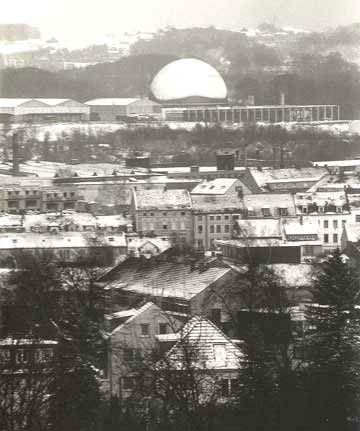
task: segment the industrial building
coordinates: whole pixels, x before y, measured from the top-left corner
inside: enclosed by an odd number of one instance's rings
[[[262,106],[258,105],[251,106],[201,106],[193,107],[187,106],[167,107],[163,108],[163,119],[166,121],[189,122],[200,122],[217,123],[222,122],[235,123],[252,122],[250,123],[261,122],[273,123],[284,122],[309,122],[336,121],[340,121],[340,109],[339,105],[266,105]]]
[[[15,122],[28,122],[32,123],[41,122],[72,122],[87,121],[89,118],[90,108],[82,103],[69,99],[63,99],[57,98],[51,99],[39,98],[0,98],[0,123]]]
[[[138,116],[143,116],[155,119],[161,115],[161,105],[158,103],[146,98],[102,98],[90,100],[86,104],[90,110],[90,119],[94,121],[104,121],[108,122],[129,120],[133,117],[135,119],[139,119]]]

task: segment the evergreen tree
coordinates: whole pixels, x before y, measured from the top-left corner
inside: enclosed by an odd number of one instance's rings
[[[306,339],[308,366],[305,373],[308,404],[309,429],[319,431],[335,431],[349,429],[351,421],[359,417],[360,393],[360,346],[359,342],[360,326],[360,316],[358,304],[359,286],[358,279],[343,261],[339,249],[324,262],[320,266],[314,284],[314,304],[308,307],[307,318],[309,328]]]

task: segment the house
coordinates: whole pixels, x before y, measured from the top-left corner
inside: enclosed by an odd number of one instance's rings
[[[130,212],[134,218],[136,232],[146,235],[169,236],[175,240],[184,243],[192,244],[193,238],[193,228],[192,205],[190,195],[187,190],[180,190],[155,189],[149,190],[133,191],[132,198],[131,208]]]
[[[271,168],[257,169],[252,169],[248,170],[248,173],[262,191],[280,192],[281,191],[295,192],[306,191],[315,184],[323,177],[327,174],[327,170],[325,168],[315,167],[304,167],[300,168],[272,169]]]
[[[159,360],[158,367],[161,373],[162,367],[169,376],[169,372],[177,375],[183,371],[185,380],[189,377],[189,370],[194,379],[192,383],[200,394],[200,402],[204,403],[215,397],[216,401],[221,402],[236,394],[238,374],[243,355],[238,345],[223,333],[214,323],[202,316],[194,316],[175,334],[157,335],[158,343],[169,345],[169,340],[174,344],[164,355],[164,360]]]
[[[103,286],[108,293],[108,308],[112,311],[118,311],[140,305],[143,301],[152,301],[164,310],[187,314],[201,314],[205,313],[206,300],[212,292],[222,288],[235,279],[238,272],[215,257],[208,264],[203,260],[196,262],[192,260],[187,262],[172,260],[167,257],[162,258],[161,256],[150,258],[128,258],[99,279],[99,283]]]
[[[167,334],[178,330],[184,324],[183,320],[170,313],[168,313],[162,310],[152,302],[147,302],[143,306],[113,313],[105,316],[108,325],[110,326],[108,334],[108,356],[107,377],[109,381],[109,386],[110,394],[119,396],[120,400],[130,396],[135,384],[136,371],[145,363],[147,356],[151,355],[154,350],[157,346],[157,336],[160,334]]]
[[[294,221],[275,219],[244,219],[236,221],[233,233],[233,239],[225,241],[215,241],[215,245],[221,250],[225,258],[240,263],[245,263],[253,259],[258,263],[267,264],[283,263],[294,264],[312,260],[321,254],[323,250],[322,243],[319,237],[318,230],[314,226],[307,224],[301,224]]]
[[[191,194],[193,215],[194,237],[194,245],[199,249],[203,249],[208,250],[213,248],[215,239],[222,240],[231,239],[234,223],[238,219],[242,217],[244,211],[243,206],[243,200],[236,194],[227,195],[227,194],[222,195],[202,194],[197,195]]]
[[[237,195],[241,197],[245,194],[251,194],[252,192],[248,186],[238,178],[219,178],[209,181],[205,181],[197,185],[191,192],[192,195]]]
[[[292,218],[296,217],[296,211],[294,199],[292,193],[262,193],[258,194],[244,195],[243,199],[244,205],[244,213],[243,218],[268,218],[266,219],[275,218],[285,218],[289,217]]]
[[[322,242],[324,250],[332,250],[340,246],[340,239],[343,227],[347,224],[355,221],[346,195],[343,191],[339,192],[328,192],[296,193],[295,200],[297,212],[303,223],[316,225],[319,230],[319,238]]]

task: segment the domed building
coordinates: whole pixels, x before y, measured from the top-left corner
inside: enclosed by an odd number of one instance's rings
[[[204,61],[192,58],[187,58],[174,61],[166,65],[157,73],[152,82],[151,87],[151,92],[156,100],[166,106],[190,106],[226,103],[227,91],[226,85],[222,77],[216,69]]]

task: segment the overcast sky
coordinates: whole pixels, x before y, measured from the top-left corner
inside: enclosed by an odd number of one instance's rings
[[[260,23],[266,21],[271,23],[276,16],[276,25],[284,27],[288,26],[313,30],[356,22],[360,22],[360,0],[0,0],[1,9],[0,22],[24,22],[38,26],[45,36],[54,35],[58,37],[67,39],[95,37],[109,33],[121,34],[127,31],[152,31],[169,25],[177,27],[204,26],[212,25],[232,29],[239,29],[243,27],[255,27]]]

